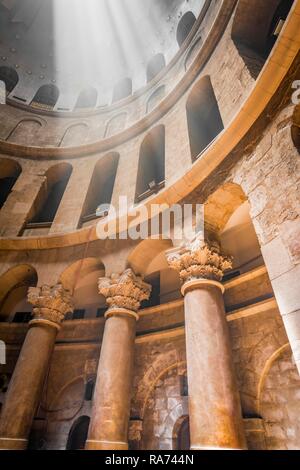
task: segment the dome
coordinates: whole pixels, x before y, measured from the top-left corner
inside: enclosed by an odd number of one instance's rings
[[[195,22],[204,4],[204,0],[141,0],[91,0],[87,2],[80,0],[16,0],[8,1],[2,0],[0,4],[0,76],[9,75],[7,88],[15,102],[26,104],[38,104],[61,110],[100,108],[127,97],[146,85],[150,81],[173,59]]]

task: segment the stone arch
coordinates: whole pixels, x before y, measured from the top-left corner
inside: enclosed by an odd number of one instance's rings
[[[290,345],[291,344],[287,343],[282,346],[274,351],[266,361],[262,369],[257,387],[257,398],[258,406],[257,404],[258,414],[260,414],[261,402],[261,397],[263,388],[268,374],[272,366],[277,359],[286,351],[290,350]]]
[[[51,421],[61,420],[66,421],[64,420],[76,419],[82,408],[84,400],[85,383],[85,379],[83,375],[82,375],[71,378],[60,388],[53,398],[50,402],[45,404],[47,413]]]
[[[68,440],[69,432],[76,420],[82,415],[89,415],[91,411],[90,402],[87,407],[84,400],[85,384],[85,379],[84,375],[74,375],[66,382],[61,385],[57,392],[50,394],[51,388],[47,387],[47,391],[44,397],[44,401],[40,408],[46,413],[47,421],[47,426],[44,432],[44,436],[47,442],[47,448],[52,449],[58,449],[65,450],[66,444]],[[62,375],[60,379],[64,379]]]
[[[61,140],[59,144],[59,147],[72,147],[84,144],[86,140],[89,127],[86,123],[82,122],[78,122],[73,124],[66,129]]]
[[[190,93],[187,100],[186,108],[190,145],[192,161],[194,162],[200,155],[215,139],[224,128],[223,123],[218,104],[211,81],[210,76],[204,76],[195,84]]]
[[[218,240],[221,245],[224,252],[233,256],[233,271],[226,274],[231,277],[232,272],[237,274],[248,271],[263,264],[261,249],[255,228],[252,220],[250,203],[245,193],[240,185],[232,182],[227,182],[220,186],[209,196],[204,205],[205,231],[207,237]]]
[[[22,171],[22,168],[20,164],[14,160],[2,158],[0,160],[0,209],[2,208],[10,194],[16,182]]]
[[[27,303],[26,300],[27,292],[28,288],[36,286],[38,281],[38,275],[36,270],[33,266],[25,264],[20,264],[9,269],[0,276],[0,302],[1,320],[4,321],[10,318],[12,319],[12,314],[20,304]],[[27,306],[30,311],[31,313],[31,307]]]
[[[63,285],[66,290],[74,291],[74,288],[79,277],[83,277],[91,273],[97,271],[101,271],[105,276],[105,267],[103,263],[99,258],[92,257],[82,258],[74,262],[68,266],[64,269],[59,278],[59,282]]]
[[[159,440],[159,449],[163,443],[164,449],[173,449],[173,432],[175,424],[181,416],[188,414],[188,398],[180,395],[179,378],[182,372],[186,370],[186,365],[185,360],[180,361],[180,357],[176,363],[169,353],[165,353],[158,357],[159,362],[155,360],[152,367],[146,373],[141,382],[146,382],[148,386],[142,397],[144,402],[134,401],[135,406],[141,405],[140,410],[136,409],[135,416],[139,416],[143,423],[141,440],[146,442],[150,449],[156,449]],[[154,403],[161,395],[157,395],[157,390],[166,390],[165,385],[171,380],[172,382],[170,390],[171,395],[167,395],[168,399],[162,414],[158,420],[153,419],[153,410],[156,409]],[[140,393],[143,388],[139,388]],[[150,381],[153,376],[153,381]]]
[[[43,126],[43,124],[41,120],[29,118],[25,118],[18,122],[18,123],[11,132],[8,136],[6,140],[9,142],[16,143],[20,145],[32,146],[36,144],[35,140],[38,133]]]
[[[107,308],[105,298],[98,293],[98,279],[105,276],[105,267],[101,260],[98,258],[89,257],[80,259],[74,262],[65,269],[60,276],[59,280],[65,288],[69,290],[72,294],[75,309],[74,312],[75,315],[76,310],[81,310],[85,315],[88,311],[90,317],[97,317],[100,310],[104,310]],[[72,319],[74,315],[69,315],[66,319]]]
[[[223,184],[210,195],[205,203],[204,212],[205,210],[205,222],[207,230],[216,234],[220,233],[224,228],[235,210],[245,202],[247,198],[241,186],[235,183],[229,182]]]
[[[166,92],[166,88],[165,85],[162,85],[153,92],[150,96],[147,102],[146,111],[148,113],[152,111],[159,103],[164,97]]]
[[[124,129],[126,124],[127,114],[126,112],[122,112],[112,117],[108,122],[106,126],[104,137],[107,138],[112,136],[120,132]]]
[[[134,414],[141,419],[143,419],[148,399],[152,392],[156,384],[160,379],[164,375],[171,370],[177,368],[182,374],[186,373],[186,358],[181,356],[180,352],[172,350],[157,356],[156,358],[148,368],[138,384],[133,401],[134,407]]]
[[[160,240],[148,239],[142,241],[132,250],[127,259],[127,267],[131,267],[136,274],[144,275],[147,273],[147,269],[150,264],[157,255],[164,252],[168,249],[170,249],[173,245],[171,240]]]
[[[193,41],[187,52],[186,57],[184,62],[185,66],[185,71],[189,70],[188,69],[191,65],[193,61],[196,57],[199,49],[199,47],[203,40],[201,35]]]
[[[164,304],[181,298],[179,273],[169,267],[165,254],[165,251],[171,248],[172,244],[171,240],[151,240],[155,242],[153,245],[150,240],[144,240],[133,250],[128,259],[130,263],[134,263],[141,257],[146,261],[144,266],[137,267],[135,269],[144,269],[143,274],[145,282],[149,283],[152,287],[150,298],[142,303],[141,308],[146,308]],[[149,249],[152,258],[145,260],[145,256]]]
[[[232,38],[238,50],[240,55],[253,78],[257,78],[279,35],[279,34],[293,4],[293,0],[266,0],[262,2],[259,0],[239,0],[233,20],[232,33]]]

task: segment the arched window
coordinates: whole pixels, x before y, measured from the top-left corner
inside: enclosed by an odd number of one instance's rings
[[[136,203],[148,197],[152,194],[157,192],[164,186],[165,180],[165,127],[161,125],[152,130],[146,137],[141,145],[137,180],[136,191]]]
[[[115,85],[113,94],[113,98],[112,102],[114,103],[126,98],[132,94],[132,80],[129,78],[124,78]]]
[[[281,31],[285,21],[293,4],[293,0],[265,0],[262,3],[261,0],[250,0],[246,2],[240,0],[234,18],[232,30],[232,38],[253,79],[258,76],[278,37]]]
[[[32,106],[37,107],[48,110],[52,110],[56,104],[58,100],[59,96],[59,90],[57,86],[48,84],[49,85],[44,85],[40,87],[33,99],[31,103]]]
[[[27,227],[30,225],[43,224],[51,225],[54,219],[63,196],[72,172],[72,166],[69,164],[63,163],[54,166],[47,171],[46,176],[46,180],[41,189],[32,209],[33,214]]]
[[[160,53],[154,56],[149,62],[147,68],[147,83],[148,83],[153,79],[164,69],[166,65],[164,55]]]
[[[74,109],[78,109],[93,108],[96,106],[97,102],[98,93],[96,89],[91,87],[90,87],[81,91]]]
[[[82,223],[86,223],[99,217],[107,215],[106,210],[101,214],[98,209],[103,205],[106,206],[108,212],[112,196],[119,159],[119,154],[115,153],[110,153],[103,158],[96,164],[83,208],[81,220]]]
[[[4,81],[6,89],[6,93],[8,94],[13,91],[13,90],[16,86],[19,80],[18,74],[17,73],[13,68],[4,66],[0,66],[0,81]]]
[[[0,162],[0,210],[6,201],[13,188],[13,187],[17,180],[22,170],[20,165],[16,162],[12,160],[5,159],[1,159]]]
[[[84,450],[86,441],[87,439],[89,426],[90,422],[90,418],[87,416],[82,416],[75,421],[72,426],[70,431],[67,443],[66,450]]]
[[[190,144],[192,160],[195,161],[198,157],[205,149],[217,136],[224,128],[218,105],[209,76],[205,76],[195,85],[188,99],[186,107],[189,133]]]
[[[177,29],[177,41],[180,48],[184,42],[187,38],[195,23],[196,22],[196,18],[194,14],[190,11],[186,13],[185,13],[179,22]]]

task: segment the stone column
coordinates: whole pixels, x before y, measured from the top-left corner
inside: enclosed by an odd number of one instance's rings
[[[223,297],[224,287],[220,282],[223,276],[223,272],[231,266],[231,262],[220,254],[218,246],[206,243],[201,240],[196,240],[187,247],[169,251],[167,257],[170,267],[175,269],[179,272],[182,283],[182,293],[184,297],[186,341],[189,400],[189,409],[191,444],[191,449],[195,450],[216,449],[242,449],[246,448],[243,426],[239,393],[235,379],[229,334],[226,320]]]
[[[136,331],[136,323],[141,302],[149,298],[151,287],[134,274],[132,270],[128,269],[120,276],[115,274],[110,278],[100,278],[99,283],[99,292],[104,296],[109,307],[105,315],[106,321],[99,362],[92,414],[86,449],[93,450],[128,450],[128,431],[130,412],[130,406],[134,360],[134,347]]]
[[[8,390],[4,406],[1,413],[0,428],[0,449],[8,449],[21,450],[27,448],[28,438],[34,416],[39,404],[54,347],[56,336],[65,315],[73,310],[70,294],[60,284],[53,287],[45,286],[38,288],[29,288],[28,295],[28,301],[34,306],[33,311],[34,318],[29,324],[29,328],[18,359]]]

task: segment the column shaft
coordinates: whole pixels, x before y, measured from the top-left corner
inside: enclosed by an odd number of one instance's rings
[[[204,282],[192,290],[186,289],[184,302],[185,306],[186,339],[190,421],[191,449],[204,449],[208,448],[217,449],[240,449],[245,448],[245,442],[239,394],[235,380],[229,335],[224,308],[223,296],[220,287]]]
[[[55,327],[43,324],[43,322],[38,322],[30,326],[21,350],[7,394],[4,406],[1,413],[0,428],[0,449],[26,449],[27,443],[34,415],[38,407],[50,360],[53,351],[57,330]]]
[[[136,329],[136,320],[133,316],[121,315],[114,315],[107,318],[106,322],[99,363],[92,415],[88,439],[86,449],[125,450],[128,448],[128,430],[130,410],[130,405],[134,360],[134,345]]]
[[[30,287],[28,291],[28,301],[34,306],[33,311],[34,320],[30,322],[28,331],[19,356],[8,390],[0,421],[0,449],[25,449],[35,413],[38,407],[54,346],[57,333],[66,314],[73,311],[73,307],[70,294],[61,284],[53,286],[44,285],[40,287]]]

